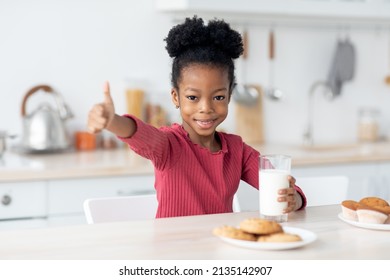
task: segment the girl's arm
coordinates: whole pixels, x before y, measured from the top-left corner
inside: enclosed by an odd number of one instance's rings
[[[120,137],[125,138],[129,138],[135,133],[136,129],[136,123],[130,118],[129,118],[115,114],[113,118],[108,124],[106,128],[109,131]]]

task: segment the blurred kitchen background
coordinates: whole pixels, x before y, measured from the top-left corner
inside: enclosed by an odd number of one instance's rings
[[[74,113],[74,118],[67,122],[70,131],[85,129],[88,111],[93,104],[102,100],[102,85],[105,80],[110,81],[114,100],[119,114],[127,112],[125,90],[140,86],[145,92],[146,100],[160,105],[166,110],[171,121],[181,121],[170,100],[170,59],[166,53],[164,40],[170,28],[180,20],[181,15],[158,10],[156,0],[133,1],[123,0],[110,1],[104,0],[60,1],[38,0],[33,1],[17,0],[0,0],[0,33],[2,40],[0,47],[0,67],[2,98],[0,105],[0,129],[16,135],[22,135],[21,103],[24,96],[29,89],[38,84],[48,84],[60,93]],[[308,119],[309,88],[318,80],[327,80],[332,64],[337,42],[348,37],[355,49],[354,77],[343,85],[341,94],[330,102],[324,97],[320,88],[315,92],[314,139],[317,143],[352,142],[357,141],[359,119],[359,109],[369,106],[377,111],[381,137],[388,137],[390,133],[390,111],[385,109],[390,102],[390,85],[384,82],[386,76],[390,75],[390,1],[296,0],[312,6],[313,15],[286,17],[290,4],[280,5],[279,10],[270,15],[265,7],[256,14],[257,4],[252,10],[250,6],[242,9],[253,13],[232,13],[228,5],[237,5],[238,1],[230,0],[220,7],[221,11],[204,12],[209,1],[200,1],[200,8],[186,13],[209,17],[224,18],[240,31],[247,30],[249,39],[248,54],[246,62],[246,82],[258,84],[264,88],[269,85],[270,65],[268,54],[270,29],[274,30],[275,42],[275,55],[273,65],[274,85],[283,91],[284,97],[280,102],[268,98],[264,99],[264,133],[266,142],[289,143],[301,144]],[[387,19],[380,15],[368,21],[363,13],[358,17],[347,16],[353,13],[348,10],[338,10],[340,16],[332,17],[320,16],[322,9],[315,9],[315,5],[325,4],[334,5],[342,1],[352,9],[359,4],[369,6],[374,2],[382,2],[383,10],[387,10]],[[221,128],[227,131],[235,132],[234,103],[232,103],[230,116]],[[27,111],[32,111],[41,100],[39,96],[29,99]],[[242,79],[242,64],[237,60],[237,79]],[[159,2],[176,2],[167,0]]]
[[[108,0],[0,0],[0,86],[1,90],[0,113],[0,135],[7,147],[0,168],[0,190],[5,194],[12,192],[10,186],[19,182],[17,170],[24,166],[23,172],[45,169],[39,159],[45,158],[47,165],[62,171],[50,171],[52,175],[32,175],[20,181],[26,182],[42,180],[46,182],[41,216],[57,212],[51,208],[49,185],[46,180],[64,179],[66,168],[76,164],[71,160],[58,160],[53,164],[46,154],[16,160],[16,155],[27,152],[19,147],[23,137],[22,102],[29,90],[38,85],[47,85],[53,88],[72,112],[73,117],[64,121],[72,145],[70,152],[75,150],[77,132],[85,132],[88,112],[92,105],[103,100],[102,84],[108,79],[117,113],[138,112],[151,123],[157,126],[172,122],[180,122],[179,114],[170,100],[170,79],[171,61],[165,49],[164,39],[172,26],[195,14],[206,19],[215,18],[224,19],[247,37],[246,58],[236,61],[238,83],[254,84],[261,93],[255,108],[232,101],[229,116],[220,128],[228,132],[238,133],[237,124],[247,123],[252,134],[243,135],[248,142],[265,145],[283,145],[276,152],[290,153],[289,147],[301,147],[305,142],[304,135],[311,122],[311,140],[317,147],[353,147],[360,143],[386,143],[390,136],[390,25],[390,0],[195,0],[156,1]],[[355,199],[366,194],[377,194],[389,197],[389,157],[378,164],[377,158],[371,159],[369,166],[348,166],[345,172],[337,166],[332,171],[302,172],[298,174],[347,173],[357,182],[366,182],[361,192],[353,194]],[[44,102],[48,102],[56,110],[55,98],[38,90],[26,99],[25,114],[30,114]],[[85,174],[80,171],[68,173],[77,178],[98,177],[106,174],[87,170]],[[323,85],[330,80],[339,84],[337,97],[329,98],[329,90]],[[317,164],[305,159],[317,159],[317,154],[305,154],[299,167],[303,168]],[[282,91],[282,99],[271,98],[266,92],[271,85]],[[147,180],[139,181],[152,187],[153,178],[149,171],[141,171],[135,175],[148,175]],[[117,157],[107,156],[98,160],[106,162],[107,168],[119,161]],[[378,182],[372,182],[378,178],[355,177],[363,171],[372,174],[382,174]],[[76,161],[85,165],[94,164],[93,155],[84,156]],[[320,167],[327,163],[330,169],[340,162],[323,160],[323,153],[317,163]],[[71,212],[81,215],[82,209],[79,203]],[[120,144],[114,139],[110,139],[109,148]],[[62,185],[76,187],[73,181],[67,181]],[[352,157],[351,162],[366,164]],[[343,49],[339,45],[343,42],[349,45]],[[373,184],[376,191],[367,191]],[[354,149],[352,156],[362,152]],[[113,172],[105,175],[125,175]],[[94,144],[84,149],[95,149]],[[129,108],[130,99],[135,108]],[[86,195],[78,197],[81,203]],[[242,117],[250,111],[250,116]]]

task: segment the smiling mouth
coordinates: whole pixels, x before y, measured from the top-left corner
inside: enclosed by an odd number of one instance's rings
[[[199,127],[207,129],[207,128],[211,128],[214,124],[215,120],[195,120]]]

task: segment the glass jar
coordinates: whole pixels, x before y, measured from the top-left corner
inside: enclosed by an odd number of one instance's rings
[[[374,142],[378,140],[379,138],[379,112],[377,109],[373,108],[361,108],[359,111],[358,135],[358,140],[364,142]]]

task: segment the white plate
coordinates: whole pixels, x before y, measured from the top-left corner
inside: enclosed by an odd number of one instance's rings
[[[248,241],[235,239],[224,237],[219,237],[224,241],[231,244],[242,247],[246,248],[264,250],[282,250],[291,249],[304,246],[316,240],[317,238],[316,234],[310,231],[298,228],[290,227],[283,227],[284,232],[299,235],[302,239],[302,241],[294,242],[264,242]]]
[[[390,224],[377,224],[363,223],[356,221],[349,220],[343,217],[342,213],[339,213],[338,218],[339,216],[339,219],[349,224],[354,226],[368,229],[381,230],[389,230],[390,232]]]

